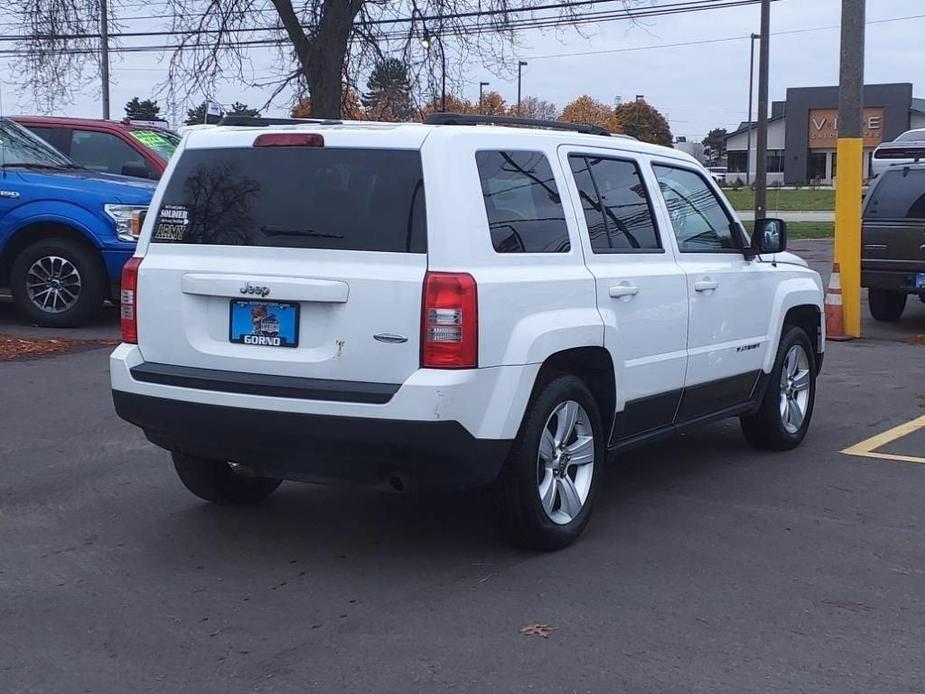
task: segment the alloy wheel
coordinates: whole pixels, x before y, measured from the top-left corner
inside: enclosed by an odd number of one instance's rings
[[[549,518],[557,524],[564,525],[575,519],[581,511],[590,491],[595,461],[595,446],[590,419],[584,408],[576,401],[570,400],[561,403],[552,411],[542,431],[537,460],[538,493],[543,507]]]
[[[62,313],[73,307],[79,299],[82,285],[81,276],[75,265],[68,259],[57,256],[45,256],[36,260],[29,268],[26,274],[26,288],[29,300],[41,311],[49,313]]]
[[[791,346],[787,353],[782,366],[780,380],[780,412],[784,429],[790,434],[796,434],[801,427],[806,416],[809,405],[811,380],[809,362],[809,358],[805,350],[800,344]]]

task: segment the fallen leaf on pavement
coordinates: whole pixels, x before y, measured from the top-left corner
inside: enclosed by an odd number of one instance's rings
[[[533,624],[525,625],[519,629],[519,634],[530,636],[538,636],[544,638],[548,638],[557,628],[549,625],[533,623]]]

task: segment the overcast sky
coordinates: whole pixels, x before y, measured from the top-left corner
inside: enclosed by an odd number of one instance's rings
[[[583,93],[612,104],[618,96],[629,101],[639,94],[668,117],[674,134],[700,140],[711,127],[733,128],[747,116],[749,33],[759,31],[759,8],[751,6],[652,19],[635,26],[623,21],[599,24],[586,39],[571,31],[552,35],[534,31],[521,34],[521,58],[529,62],[523,73],[524,93],[553,101],[560,107]],[[838,80],[840,0],[781,0],[771,5],[771,100],[784,100],[787,87],[834,85]],[[925,2],[921,0],[867,0],[866,83],[913,82],[915,95],[925,97],[925,46],[920,38],[925,28]],[[123,104],[133,96],[147,97],[166,74],[166,57],[150,54],[127,54],[113,58],[112,117],[121,117]],[[509,101],[516,101],[516,82],[500,79],[479,68],[467,73],[466,96],[477,98],[479,80],[486,80]],[[94,117],[100,116],[99,89],[90,83],[62,115]],[[264,102],[267,95],[259,90],[244,90],[233,84],[218,84],[215,97],[224,104],[239,100],[256,106]],[[3,70],[4,109],[32,113],[37,109],[30,99],[17,97],[10,70]],[[271,69],[271,49],[258,49],[251,53],[256,73],[264,74]],[[155,29],[151,20],[134,22],[128,18],[125,30]],[[290,95],[286,94],[267,115],[285,115]],[[668,0],[644,0],[644,4],[660,5]],[[669,45],[705,41],[716,41],[697,45]]]

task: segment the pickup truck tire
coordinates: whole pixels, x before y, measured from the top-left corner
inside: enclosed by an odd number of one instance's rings
[[[200,498],[221,505],[254,505],[261,502],[280,486],[281,480],[256,476],[248,473],[224,461],[201,458],[174,451],[172,457],[175,469],[180,479],[189,491]]]
[[[894,322],[900,319],[904,311],[907,300],[907,294],[903,292],[874,288],[870,288],[868,295],[868,303],[871,315],[878,321],[889,322]]]
[[[25,248],[14,260],[10,274],[10,287],[15,304],[22,315],[32,323],[45,327],[60,328],[79,327],[92,318],[101,308],[106,294],[107,281],[102,263],[93,250],[71,239],[47,238],[35,242]]]
[[[813,347],[809,337],[803,329],[795,326],[785,325],[770,378],[759,409],[755,413],[741,417],[742,430],[748,443],[758,449],[783,451],[794,448],[800,444],[808,431],[813,412],[816,387],[816,364]]]
[[[496,485],[498,511],[502,529],[509,541],[518,546],[539,550],[555,550],[571,544],[581,533],[589,520],[595,494],[602,476],[606,453],[603,428],[596,400],[582,380],[572,375],[557,375],[542,384],[535,393],[525,414],[521,429]]]

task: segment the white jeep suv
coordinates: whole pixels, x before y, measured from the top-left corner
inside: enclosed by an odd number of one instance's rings
[[[798,445],[808,430],[824,345],[821,277],[785,249],[784,223],[765,219],[751,241],[708,173],[686,154],[581,126],[439,113],[423,125],[262,120],[192,132],[185,138],[158,186],[134,257],[126,267],[122,287],[123,342],[110,357],[115,411],[172,454],[178,476],[195,495],[219,504],[259,502],[284,480],[349,481],[405,489],[413,485],[494,486],[502,527],[513,541],[546,550],[570,543],[586,525],[608,454],[717,418],[739,416],[747,441],[758,447],[782,450]]]

